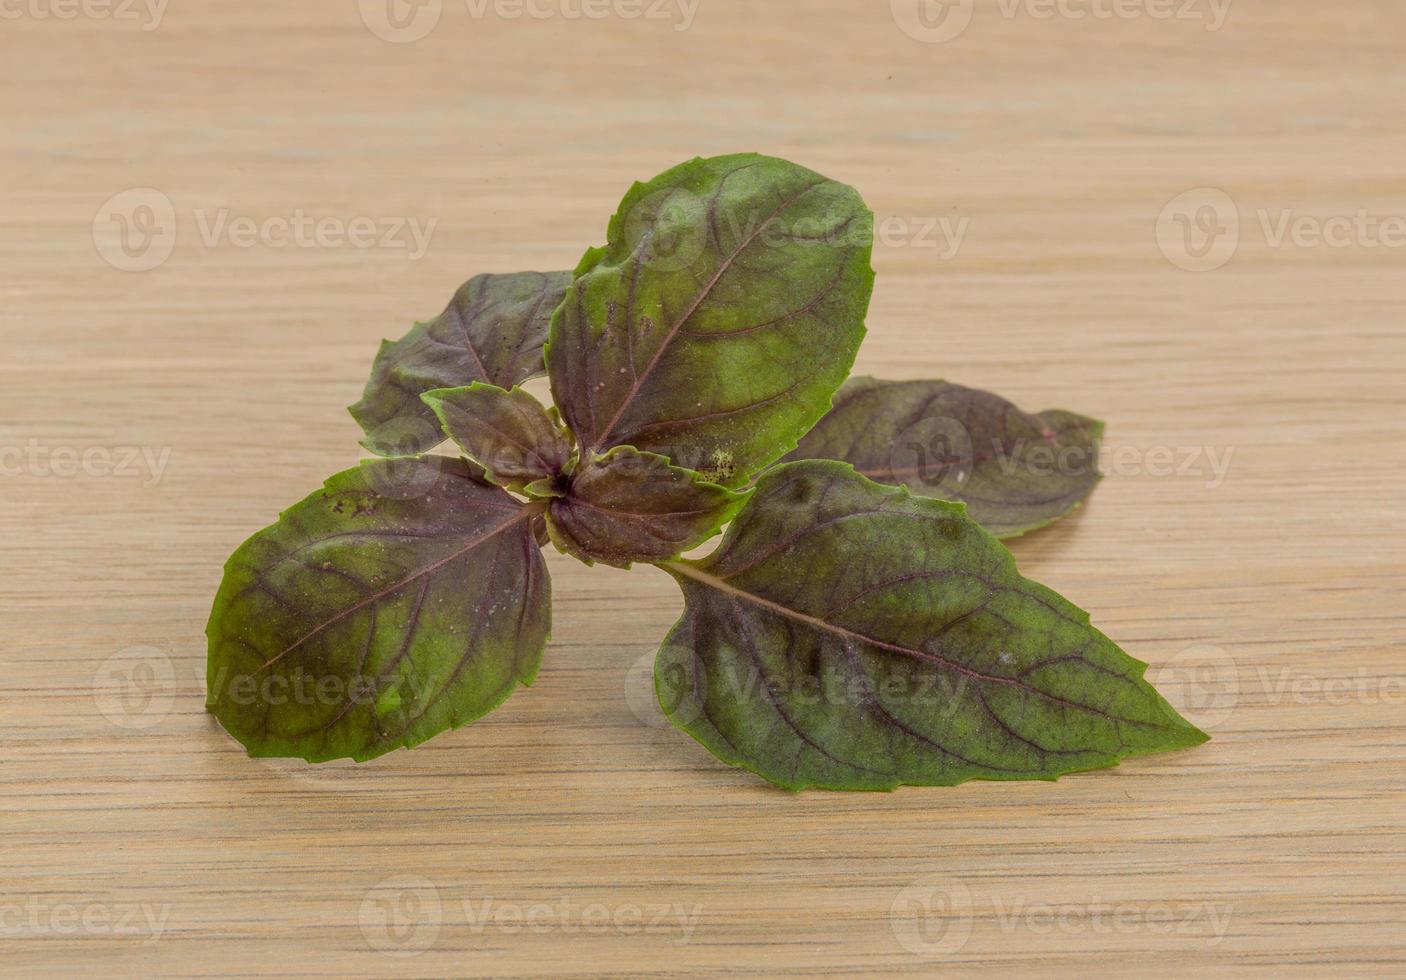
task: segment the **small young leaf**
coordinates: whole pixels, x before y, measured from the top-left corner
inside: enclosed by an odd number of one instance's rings
[[[1054,779],[1062,774],[1113,765],[1121,758],[1199,744],[1207,737],[1180,717],[1142,677],[1145,667],[1088,624],[1088,615],[1053,592],[1020,576],[1008,551],[953,504],[874,484],[841,462],[807,461],[782,465],[764,475],[717,551],[706,559],[665,564],[683,588],[687,609],[667,639],[656,663],[656,687],[667,716],[725,762],[749,769],[784,788],[891,789],[901,784],[950,785],[970,779]]]
[[[545,372],[542,351],[552,313],[559,304],[572,277],[570,272],[526,273],[476,275],[459,289],[444,312],[429,322],[417,323],[400,341],[383,341],[362,399],[349,409],[367,435],[361,445],[380,455],[420,454],[438,444],[442,437],[431,410],[420,399],[421,394],[432,389],[460,387],[478,380],[506,388]]]
[[[484,466],[489,482],[519,493],[530,485],[545,496],[561,495],[554,482],[565,470],[571,458],[572,446],[569,435],[535,398],[519,387],[507,392],[500,387],[476,382],[471,386],[427,391],[422,397],[440,419],[445,433],[472,459]]]
[[[785,161],[752,153],[689,161],[629,191],[609,225],[607,246],[588,250],[552,323],[546,359],[556,404],[587,454],[622,445],[669,456],[676,464],[713,473],[719,482],[736,487],[787,451],[826,410],[854,360],[872,287],[872,215],[854,189]]]
[[[966,502],[969,516],[998,537],[1013,537],[1044,526],[1076,509],[1099,482],[1098,456],[1103,423],[1059,409],[1028,415],[994,394],[941,381],[885,381],[860,376],[847,382],[836,397],[834,407],[785,459],[833,459],[851,463],[862,474],[878,482],[905,486],[918,495]]]
[[[550,585],[532,529],[532,512],[500,490],[473,481],[471,469],[455,459],[428,458],[375,460],[329,478],[324,488],[284,512],[276,524],[252,536],[229,558],[208,625],[207,707],[253,756],[299,756],[312,762],[340,758],[368,759],[478,718],[535,677],[550,626]]]
[[[702,479],[697,473],[671,465],[665,456],[618,447],[582,466],[573,476],[568,494],[551,502],[548,512],[548,529],[559,549],[589,563],[597,561],[625,568],[633,561],[656,562],[667,560],[704,542],[735,514],[747,496]]]

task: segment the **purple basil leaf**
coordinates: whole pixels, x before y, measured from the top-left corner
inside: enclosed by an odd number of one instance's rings
[[[420,400],[424,391],[465,386],[477,381],[507,388],[544,373],[543,350],[550,319],[571,280],[570,272],[479,274],[461,286],[443,313],[428,322],[417,323],[400,341],[383,341],[361,400],[349,408],[367,435],[361,444],[378,455],[415,455],[431,449],[443,439],[432,410]]]
[[[324,487],[284,512],[277,523],[251,537],[230,558],[208,623],[207,707],[253,756],[297,756],[313,762],[341,758],[368,759],[477,719],[535,676],[550,626],[550,585],[532,526],[533,513],[501,490],[476,482],[463,462],[443,457],[373,460],[329,478]]]
[[[721,484],[737,486],[786,452],[823,415],[856,356],[872,285],[872,215],[854,189],[786,161],[753,153],[686,162],[629,191],[609,225],[606,246],[588,250],[552,323],[546,358],[554,398],[586,458],[620,445],[668,456],[674,463],[707,474]]]
[[[660,562],[676,556],[710,539],[746,500],[746,495],[703,480],[697,473],[671,465],[666,457],[619,447],[585,464],[573,475],[567,494],[551,502],[548,512],[548,528],[559,549],[589,563],[597,561],[625,568],[632,562]]]
[[[765,474],[716,551],[706,559],[665,564],[685,592],[686,611],[664,643],[656,663],[656,688],[667,716],[719,757],[787,788],[891,789],[899,785],[952,785],[970,779],[1053,779],[1063,774],[1109,766],[1126,757],[1195,745],[1206,740],[1143,680],[1144,667],[1090,625],[1086,612],[1019,574],[1009,552],[954,504],[875,484],[838,461],[786,463]]]
[[[438,415],[445,433],[474,461],[485,467],[488,481],[514,492],[524,492],[531,486],[533,495],[558,496],[562,491],[558,485],[570,462],[573,448],[570,436],[560,425],[554,410],[549,410],[520,387],[509,390],[477,382],[467,387],[431,390],[421,397]]]
[[[834,459],[850,463],[862,474],[878,482],[905,486],[915,494],[966,503],[969,516],[998,537],[1013,537],[1046,525],[1078,508],[1099,482],[1098,457],[1103,423],[1059,409],[1029,415],[997,395],[941,381],[884,381],[858,376],[843,385],[830,412],[805,436],[785,460]]]

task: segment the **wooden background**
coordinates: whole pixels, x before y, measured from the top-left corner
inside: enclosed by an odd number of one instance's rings
[[[965,30],[881,3],[701,0],[689,20],[674,0],[577,17],[581,0],[537,0],[538,18],[446,0],[432,31],[411,42],[436,7],[406,8],[397,41],[376,1],[176,0],[160,11],[19,0],[4,6],[0,144],[0,618],[0,973],[11,975],[660,975],[988,972],[1199,975],[1206,971],[1400,976],[1406,968],[1406,571],[1403,438],[1406,11],[1397,1],[1241,0],[1159,0],[977,0]],[[860,370],[886,377],[943,377],[999,391],[1030,410],[1061,406],[1108,419],[1107,480],[1077,518],[1013,544],[1023,570],[1076,600],[1213,739],[1208,745],[1050,784],[981,784],[880,794],[782,793],[722,765],[650,709],[646,664],[681,603],[661,572],[588,569],[554,553],[555,633],[538,682],[481,723],[360,767],[249,760],[203,711],[204,623],[224,558],[241,540],[358,456],[357,429],[342,407],[357,398],[378,341],[433,313],[473,273],[572,266],[629,185],[690,156],[754,149],[787,157],[857,186],[887,226]],[[299,214],[335,222],[436,222],[429,248],[246,242],[219,218],[270,228]]]

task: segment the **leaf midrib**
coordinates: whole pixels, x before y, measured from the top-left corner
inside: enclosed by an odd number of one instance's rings
[[[534,512],[525,506],[512,517],[471,541],[445,558],[438,560],[393,584],[358,601],[312,629],[254,670],[256,674],[270,667],[314,637],[333,625],[372,603],[398,591],[407,585],[459,558],[522,521],[531,517]]]
[[[695,565],[680,560],[660,563],[666,571],[687,577],[736,599],[741,599],[781,616],[830,634],[950,669],[979,681],[1011,686],[1076,710],[1133,724],[1151,725],[1160,729],[1166,727],[1137,719],[1113,715],[1089,705],[1067,700],[1035,687],[1018,679],[986,674],[941,656],[876,638],[823,620],[731,585],[726,580],[704,572]]]
[[[635,379],[608,424],[593,440],[593,449],[603,446],[644,383],[670,346],[682,327],[691,317],[744,250],[784,211],[806,194],[830,181],[822,178],[783,201],[772,213],[751,232],[723,262],[712,278],[698,293],[686,311],[670,328],[643,371],[635,375]],[[624,324],[627,331],[631,329],[630,324]]]

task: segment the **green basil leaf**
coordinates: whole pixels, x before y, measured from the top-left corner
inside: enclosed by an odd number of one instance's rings
[[[284,512],[276,524],[252,536],[230,558],[208,623],[207,707],[253,756],[295,756],[314,762],[346,757],[363,761],[481,717],[535,677],[550,626],[550,585],[532,529],[533,512],[500,490],[473,481],[470,467],[445,457],[374,460],[329,478],[324,487]]]
[[[443,440],[431,410],[419,398],[427,390],[464,386],[479,380],[506,388],[544,373],[543,349],[551,316],[571,280],[571,272],[525,273],[477,275],[460,287],[444,312],[432,320],[416,324],[401,340],[382,342],[362,399],[348,409],[367,434],[361,445],[380,455],[411,455],[425,452]]]
[[[852,463],[860,473],[878,482],[905,486],[916,494],[967,503],[968,515],[998,537],[1010,538],[1044,526],[1076,509],[1101,479],[1097,466],[1103,423],[1059,409],[1028,415],[997,395],[941,381],[884,381],[859,376],[843,385],[830,412],[808,433],[786,460],[831,459]]]
[[[566,469],[572,454],[572,441],[554,417],[530,394],[518,387],[508,391],[496,386],[476,382],[471,386],[427,391],[422,397],[440,419],[444,431],[470,458],[484,466],[488,481],[507,489],[520,492],[530,485],[545,496],[558,496],[561,491],[553,483]]]
[[[559,549],[589,563],[596,561],[623,568],[636,561],[653,562],[665,561],[706,541],[742,507],[747,495],[704,480],[699,474],[670,464],[666,457],[619,446],[577,469],[566,495],[551,502],[548,512],[548,530]]]
[[[1008,551],[953,504],[873,483],[838,461],[788,463],[765,474],[715,553],[704,560],[665,564],[683,588],[687,605],[656,661],[656,688],[668,717],[720,758],[787,788],[890,789],[902,784],[951,785],[970,779],[1053,779],[1063,774],[1113,765],[1121,758],[1199,744],[1207,737],[1178,715],[1142,677],[1145,667],[1089,625],[1087,614],[1047,589],[1020,576]]]
[[[873,281],[870,259],[873,216],[854,189],[785,161],[752,153],[690,161],[630,190],[609,225],[607,246],[588,250],[552,322],[546,359],[555,401],[586,454],[621,445],[669,456],[677,464],[714,475],[720,483],[736,486],[795,446],[801,435],[823,415],[856,356]]]

